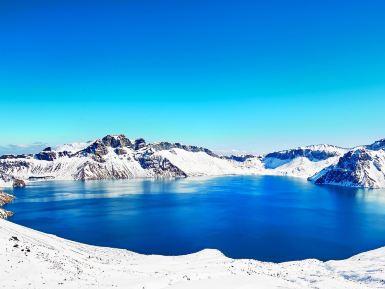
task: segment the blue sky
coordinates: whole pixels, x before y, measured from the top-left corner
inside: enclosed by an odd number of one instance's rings
[[[345,146],[368,143],[385,136],[385,1],[277,1],[226,0],[218,1],[159,1],[3,1],[0,5],[0,91],[1,122],[0,153],[8,148],[8,144],[35,148],[40,143],[55,144],[80,140],[89,140],[110,133],[123,133],[132,138],[143,137],[151,141],[166,140],[202,145],[219,150],[238,149],[242,151],[262,152],[316,143],[329,143]]]

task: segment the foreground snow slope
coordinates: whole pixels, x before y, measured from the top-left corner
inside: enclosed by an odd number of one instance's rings
[[[138,254],[125,250],[91,246],[70,241],[29,229],[0,219],[0,258],[1,262],[0,279],[0,288],[139,288],[153,289],[168,288],[240,288],[281,289],[288,288],[348,289],[385,288],[385,247],[355,256],[347,260],[323,262],[316,260],[307,260],[277,264],[261,262],[253,260],[235,260],[227,258],[215,250],[206,250],[190,255],[172,257]]]

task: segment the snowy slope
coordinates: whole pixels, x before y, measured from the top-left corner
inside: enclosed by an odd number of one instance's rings
[[[248,174],[256,174],[261,172],[260,167],[245,166],[237,162],[231,161],[227,159],[217,157],[213,157],[204,152],[192,152],[177,148],[169,150],[163,150],[156,152],[156,154],[167,159],[172,163],[183,171],[189,176],[204,176],[225,175]]]
[[[77,152],[84,149],[89,146],[92,142],[90,141],[88,142],[76,142],[74,143],[61,145],[54,148],[55,151],[60,152],[65,152],[63,151],[72,152]]]
[[[131,140],[122,135],[108,135],[100,139],[88,142],[62,145],[53,149],[49,147],[37,154],[33,155],[4,156],[0,157],[0,185],[12,185],[13,179],[21,179],[27,181],[32,181],[44,179],[71,180],[145,178],[167,178],[174,177],[249,174],[284,175],[307,178],[337,161],[337,156],[342,154],[343,149],[332,146],[324,145],[312,146],[272,153],[264,156],[242,156],[222,157],[205,148],[174,143],[165,142],[153,143],[146,143],[144,139]]]
[[[20,179],[30,181],[45,179],[70,180],[108,179],[147,178],[169,178],[177,177],[257,173],[257,169],[250,167],[246,167],[241,163],[222,158],[205,148],[184,145],[177,143],[159,142],[161,143],[147,144],[144,139],[130,140],[123,135],[113,136],[109,135],[101,139],[86,143],[77,143],[58,147],[54,150],[50,147],[35,155],[9,156],[0,157],[0,170],[9,177],[2,183],[12,184],[12,179]]]
[[[278,175],[305,178],[312,176],[325,168],[335,164],[339,161],[339,157],[331,157],[324,160],[316,161],[312,161],[305,157],[297,157],[287,162],[283,163],[282,165],[278,166],[273,169],[266,169],[264,174]]]
[[[383,149],[375,150],[371,150],[364,147],[359,147],[349,151],[343,156],[339,160],[335,165],[326,168],[309,179],[318,184],[324,184],[344,186],[355,187],[378,188],[385,188],[385,152]]]
[[[255,174],[262,175],[275,175],[308,178],[317,184],[329,184],[347,186],[376,188],[385,187],[384,167],[384,156],[385,140],[379,140],[371,145],[347,149],[329,145],[316,145],[275,152],[260,156],[247,155],[241,156],[219,156],[206,148],[166,142],[148,143],[143,139],[130,140],[123,135],[108,135],[100,139],[84,143],[77,143],[60,146],[54,149],[50,147],[35,155],[0,156],[0,186],[9,186],[17,179],[32,181],[44,179],[73,180],[148,178],[170,178],[194,176],[239,175]]]
[[[8,184],[14,179],[32,180],[43,179],[77,180],[100,179],[150,178],[159,177],[186,177],[185,173],[180,170],[172,164],[166,159],[160,156],[154,155],[154,150],[141,139],[132,142],[123,135],[113,136],[108,136],[92,142],[60,146],[55,150],[48,148],[38,154],[21,156],[5,156],[0,159],[0,169],[4,175],[12,176],[11,181],[8,177]]]
[[[70,241],[29,229],[0,219],[0,257],[2,261],[0,273],[0,284],[2,288],[43,288],[105,288],[188,289],[217,288],[224,289],[243,288],[274,289],[353,289],[384,288],[385,272],[385,248],[363,253],[346,260],[323,262],[316,260],[307,260],[283,263],[268,263],[251,260],[234,260],[226,257],[216,250],[204,250],[194,254],[174,257],[151,255],[141,255],[126,250],[91,246]]]
[[[338,162],[339,157],[343,155],[346,151],[345,149],[330,145],[313,145],[311,146],[301,147],[294,149],[281,151],[270,153],[260,157],[262,163],[264,168],[264,174],[273,175],[279,175],[296,177],[307,178],[311,176],[325,168]]]

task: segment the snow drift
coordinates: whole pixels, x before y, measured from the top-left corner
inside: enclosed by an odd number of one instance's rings
[[[363,253],[345,260],[324,262],[312,259],[285,263],[267,263],[254,260],[236,260],[228,258],[216,250],[204,250],[194,254],[182,256],[174,256],[141,255],[126,250],[91,246],[70,241],[20,226],[4,220],[0,220],[0,256],[2,263],[0,273],[0,284],[5,288],[141,288],[153,289],[212,288],[230,289],[234,288],[289,289],[338,289],[349,289],[384,288],[385,272],[385,248]]]

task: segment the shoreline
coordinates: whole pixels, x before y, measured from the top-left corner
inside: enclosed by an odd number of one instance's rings
[[[241,177],[245,176],[266,177],[278,177],[289,178],[303,181],[319,186],[321,185],[315,183],[307,177],[300,176],[287,174],[271,173],[250,173],[248,174],[229,174],[207,175],[196,175],[184,177],[137,177],[131,178],[109,179],[88,179],[80,180],[82,179],[58,178],[41,179],[31,180],[21,180],[25,182],[25,187],[27,187],[31,184],[35,184],[47,182],[87,182],[110,181],[144,181],[142,180],[157,181],[161,180],[168,181],[189,180],[204,179],[226,177]],[[354,186],[347,186],[336,184],[322,184],[323,187],[339,187],[349,189],[363,190],[368,191],[385,190],[385,188],[377,188]],[[0,185],[0,190],[3,189],[15,189],[11,183],[4,183]]]
[[[0,191],[0,219],[6,219],[12,216],[13,216],[14,213],[11,211],[6,210],[2,208],[4,206],[10,203],[14,200],[15,197],[13,195]]]
[[[271,263],[248,259],[233,259],[226,257],[218,250],[207,249],[193,254],[177,256],[143,255],[126,250],[88,245],[71,241],[30,229],[5,220],[0,220],[0,258],[4,260],[0,274],[0,283],[5,288],[145,288],[149,289],[174,288],[263,288],[267,289],[274,288],[316,288],[329,289],[334,288],[343,289],[383,288],[385,281],[385,247],[359,254],[344,260],[322,262],[314,259],[277,263]]]

